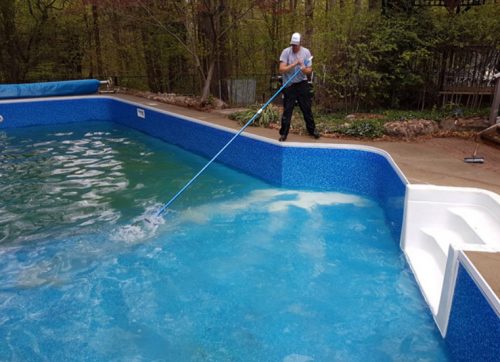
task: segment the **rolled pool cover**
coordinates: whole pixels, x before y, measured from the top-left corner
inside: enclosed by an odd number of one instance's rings
[[[0,84],[0,99],[30,98],[35,97],[65,96],[74,95],[79,95],[92,94],[97,92],[100,85],[100,81],[93,79],[86,80],[75,80],[67,81],[45,82],[36,83],[14,84]]]

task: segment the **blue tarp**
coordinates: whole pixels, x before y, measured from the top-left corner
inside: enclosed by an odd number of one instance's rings
[[[93,79],[81,80],[35,83],[17,84],[8,84],[0,85],[0,99],[28,98],[35,97],[63,96],[72,95],[80,95],[96,93],[100,85],[100,81]]]

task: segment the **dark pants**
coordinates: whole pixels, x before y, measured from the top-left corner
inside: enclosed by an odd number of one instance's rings
[[[306,81],[298,83],[294,83],[283,91],[284,97],[284,109],[281,121],[281,128],[279,132],[281,136],[287,136],[289,132],[293,110],[296,102],[297,101],[305,120],[307,131],[312,136],[315,132],[315,124],[311,108],[312,104],[312,98],[310,92],[310,84]]]

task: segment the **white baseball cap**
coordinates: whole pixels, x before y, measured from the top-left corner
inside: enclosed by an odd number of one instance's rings
[[[290,41],[290,45],[300,45],[301,37],[300,33],[293,33]]]

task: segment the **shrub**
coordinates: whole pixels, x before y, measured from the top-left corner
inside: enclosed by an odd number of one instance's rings
[[[379,120],[370,120],[355,120],[351,122],[342,124],[338,126],[334,129],[335,132],[350,136],[357,137],[375,138],[383,136],[383,122]]]
[[[255,120],[252,124],[253,126],[266,128],[272,123],[276,123],[279,121],[280,113],[278,107],[271,104],[263,111],[260,117]],[[239,124],[243,126],[245,124],[255,115],[259,109],[256,105],[247,110],[233,113],[229,115],[230,119],[238,121]]]

